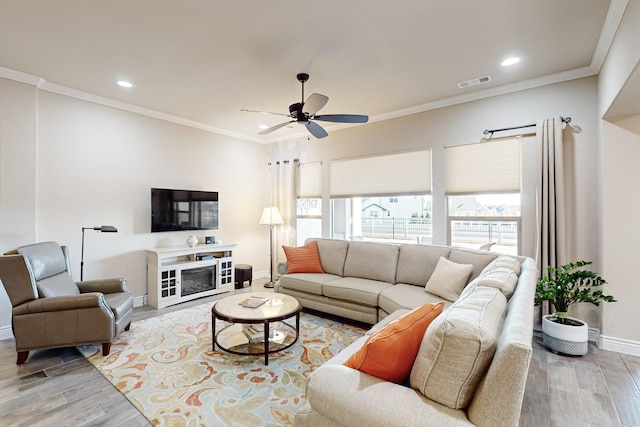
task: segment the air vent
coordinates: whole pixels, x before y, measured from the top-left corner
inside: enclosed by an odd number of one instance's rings
[[[490,75],[486,75],[481,77],[461,82],[458,82],[457,84],[459,88],[465,88],[467,87],[490,82],[492,79]]]

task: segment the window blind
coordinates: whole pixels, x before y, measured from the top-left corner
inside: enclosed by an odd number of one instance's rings
[[[421,194],[431,194],[431,150],[422,150],[420,151],[353,159],[336,160],[330,162],[330,197],[337,198],[394,195]]]
[[[322,192],[322,162],[317,162],[315,163],[299,164],[299,177],[298,198],[321,198]]]
[[[521,181],[521,147],[520,138],[500,140],[460,146],[445,147],[445,191],[447,195],[460,194],[509,192],[519,192]]]

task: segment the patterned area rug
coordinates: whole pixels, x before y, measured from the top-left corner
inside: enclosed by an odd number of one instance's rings
[[[79,348],[83,355],[155,425],[174,426],[293,426],[295,413],[304,405],[306,378],[320,365],[365,333],[361,328],[305,313],[300,314],[300,336],[297,343],[288,349],[269,355],[269,366],[264,366],[264,356],[242,356],[230,354],[217,349],[213,352],[211,342],[211,302],[194,307],[136,322],[113,343],[109,357],[102,357],[100,346],[83,346]],[[294,324],[295,319],[289,319],[289,323]]]

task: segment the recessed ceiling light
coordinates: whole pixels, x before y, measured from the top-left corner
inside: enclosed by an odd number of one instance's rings
[[[122,80],[118,80],[120,81],[117,81],[117,84],[122,87],[127,88],[132,88],[133,86],[134,85],[130,82]]]
[[[521,58],[517,57],[512,57],[504,60],[501,63],[502,66],[508,66],[513,65],[519,62]]]
[[[259,128],[259,129],[263,130],[268,128],[268,125],[262,124],[258,126]]]

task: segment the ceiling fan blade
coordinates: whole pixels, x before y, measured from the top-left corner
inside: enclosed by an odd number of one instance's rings
[[[288,114],[271,112],[261,111],[245,109],[242,109],[239,111],[244,112],[249,112],[263,114],[273,115],[277,115],[289,117],[291,116]]]
[[[318,115],[313,117],[313,119],[317,120],[330,122],[351,123],[368,123],[368,116],[364,115],[344,114],[329,114],[327,115]]]
[[[328,136],[328,134],[325,129],[324,129],[319,125],[313,122],[310,121],[305,123],[305,127],[306,126],[308,131],[315,137],[319,139]]]
[[[293,123],[296,121],[290,121],[282,123],[279,124],[266,129],[258,133],[258,135],[264,135],[272,132],[288,125],[291,123]]]
[[[327,96],[316,93],[312,93],[304,104],[303,108],[303,112],[304,112],[310,115],[314,114],[325,106],[329,99]]]

